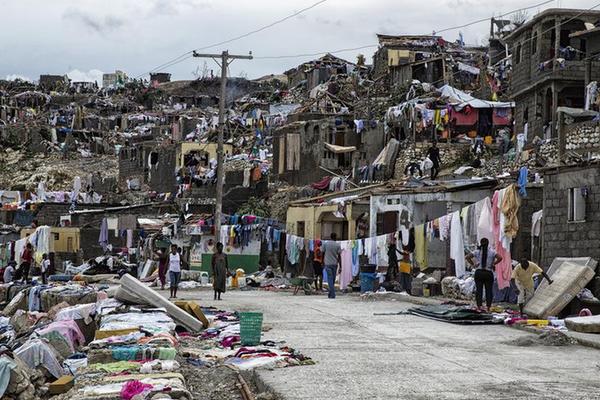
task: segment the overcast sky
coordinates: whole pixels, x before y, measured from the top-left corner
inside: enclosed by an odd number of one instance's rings
[[[41,73],[68,74],[75,80],[95,79],[103,73],[121,69],[134,78],[188,51],[244,34],[313,4],[318,0],[80,0],[75,1],[59,0],[3,0],[0,7],[3,17],[0,26],[0,78],[19,76],[37,80]],[[425,1],[403,0],[329,0],[307,12],[264,31],[226,45],[203,51],[216,52],[226,49],[235,54],[246,54],[251,50],[256,57],[305,54],[357,47],[376,43],[375,33],[400,34],[422,34],[540,3],[544,0],[431,0]],[[237,60],[230,66],[232,76],[246,75],[253,78],[272,73],[278,74],[293,66],[316,57],[301,57],[289,59],[273,59]],[[203,69],[204,60],[192,58],[165,69],[176,79],[192,79],[197,68]],[[467,44],[482,44],[489,31],[489,23],[485,22],[462,29]],[[558,0],[541,7],[589,8],[596,4],[597,0]],[[353,62],[359,52],[365,54],[370,61],[375,48],[336,54]],[[460,32],[456,30],[442,34],[448,40],[455,40]],[[209,58],[206,65],[217,72],[218,67]],[[530,10],[529,15],[535,14],[537,10]]]

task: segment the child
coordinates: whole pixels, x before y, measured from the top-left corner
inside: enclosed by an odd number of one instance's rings
[[[47,277],[50,270],[50,266],[51,262],[46,253],[42,254],[41,271],[42,283],[45,284],[47,283]]]

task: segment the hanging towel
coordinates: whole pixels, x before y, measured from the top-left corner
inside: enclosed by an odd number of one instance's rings
[[[340,258],[341,260],[341,273],[339,277],[340,287],[341,290],[345,290],[348,286],[352,279],[352,250],[347,244],[342,251]]]
[[[528,180],[528,169],[526,166],[522,166],[519,172],[518,182],[519,188],[519,195],[524,198],[528,196],[527,195],[526,187]]]
[[[465,266],[464,246],[463,235],[459,212],[457,211],[451,214],[450,244],[450,257],[455,261],[455,276],[460,277],[466,273]]]

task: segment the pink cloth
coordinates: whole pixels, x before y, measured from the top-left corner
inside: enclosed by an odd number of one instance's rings
[[[145,384],[138,380],[132,380],[134,381],[129,381],[122,387],[121,392],[121,398],[125,400],[131,400],[135,396],[145,391],[145,390],[152,389],[153,385],[149,384]]]
[[[59,333],[66,338],[69,343],[72,350],[75,351],[76,347],[85,344],[85,338],[82,333],[76,322],[72,320],[64,320],[51,323],[44,328],[36,331],[40,336],[42,336],[48,333],[55,331]]]
[[[510,252],[510,248],[506,250],[499,239],[500,235],[500,215],[501,213],[499,201],[499,191],[495,191],[492,201],[492,211],[493,223],[492,228],[494,241],[493,245],[498,256],[502,257],[502,261],[495,266],[497,284],[499,289],[501,290],[510,286],[511,275],[512,271],[512,261]]]
[[[341,257],[341,273],[339,277],[340,287],[341,290],[345,290],[353,279],[352,274],[352,248],[342,250]]]

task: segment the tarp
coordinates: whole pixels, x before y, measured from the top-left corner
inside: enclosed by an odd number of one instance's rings
[[[357,150],[355,146],[342,146],[334,145],[327,143],[325,143],[325,147],[330,151],[337,154],[348,153],[353,152]]]
[[[497,102],[478,99],[458,89],[454,88],[449,85],[444,85],[439,89],[441,97],[456,107],[455,108],[459,111],[467,105],[476,108],[515,108],[515,102]]]

